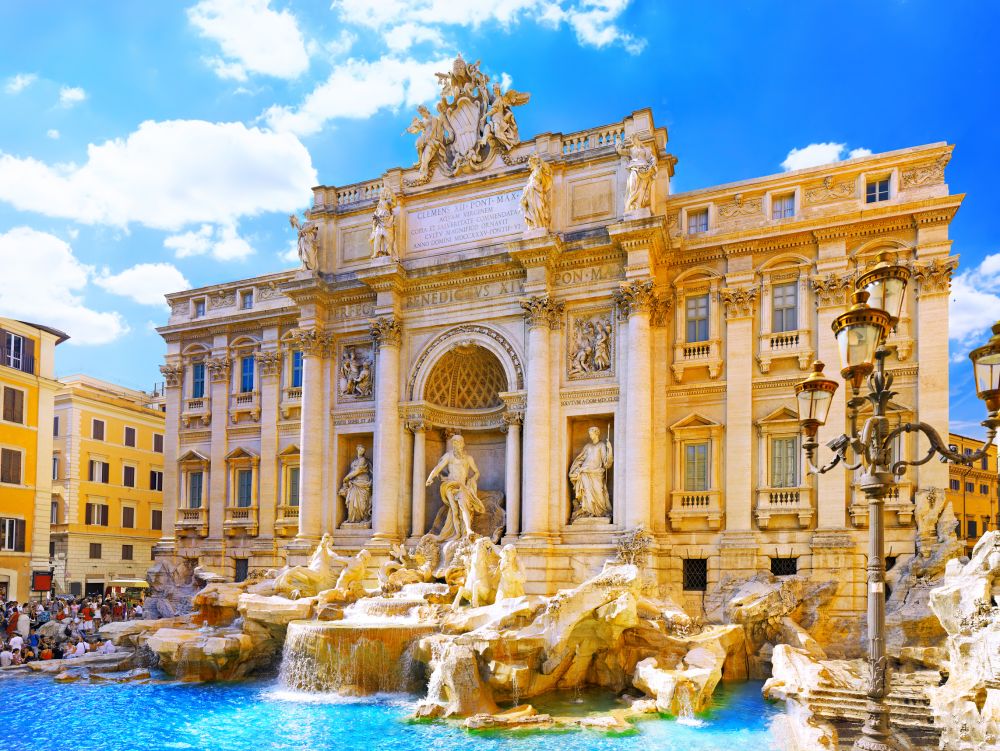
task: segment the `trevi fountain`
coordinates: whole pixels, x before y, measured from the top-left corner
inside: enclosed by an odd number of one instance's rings
[[[172,296],[167,381],[169,477],[164,529],[175,526],[150,569],[146,619],[103,626],[118,652],[0,670],[4,717],[18,711],[16,747],[100,748],[105,734],[121,735],[134,749],[427,749],[512,748],[833,751],[851,746],[865,717],[864,509],[845,501],[844,482],[781,477],[762,458],[790,423],[791,385],[822,349],[849,282],[879,250],[863,233],[815,233],[822,273],[780,254],[797,243],[767,245],[781,232],[762,218],[770,179],[795,192],[806,221],[823,223],[842,212],[857,222],[851,162],[677,198],[666,189],[676,161],[663,151],[667,134],[642,110],[618,125],[571,137],[552,133],[521,143],[513,113],[529,95],[501,89],[461,58],[443,80],[438,115],[421,106],[413,124],[419,162],[381,181],[345,189],[317,188],[317,206],[296,229],[302,270],[250,283],[265,315],[290,316],[289,296],[305,307],[343,283],[347,300],[324,332],[321,317],[268,339],[304,354],[305,384],[279,387],[283,349],[256,353],[262,376],[261,393],[226,395],[231,354],[240,352],[187,347],[184,337],[222,316],[235,291],[211,293],[204,321],[189,321],[196,290]],[[895,562],[885,582],[890,716],[901,747],[978,751],[1000,748],[1000,532],[987,532],[969,555],[954,537],[955,518],[940,489],[948,479],[934,463],[921,470],[919,487],[886,503]],[[902,395],[931,414],[948,392],[909,363],[915,325],[940,344],[952,259],[914,255],[892,240],[921,286],[889,338]],[[901,165],[900,212],[919,201],[921,233],[947,227],[931,208],[954,203],[942,181],[949,147],[934,145],[869,158]],[[476,216],[468,241],[451,240],[441,283],[430,281],[436,236],[416,231],[446,210],[421,208],[422,192],[480,191],[492,184],[490,200],[470,195],[460,210]],[[298,488],[301,455],[301,493],[292,505],[265,494],[250,508],[223,505],[226,471],[294,470]],[[816,304],[816,319],[783,336],[753,333],[757,301],[780,285]],[[487,364],[488,400],[460,409],[444,402],[469,384],[435,381],[434,360]],[[181,399],[192,362],[209,364],[212,398]],[[332,252],[333,220],[343,214],[367,249]],[[715,255],[700,244],[701,220],[736,236]],[[681,583],[681,560],[702,565],[700,587]],[[767,571],[771,552],[778,561],[812,561],[799,571]],[[490,257],[474,248],[496,233],[509,242]],[[447,283],[474,274],[481,286],[461,295]],[[464,308],[482,297],[476,325],[463,324]],[[259,443],[226,451],[225,442],[260,433]],[[249,577],[234,582],[234,560],[251,561]],[[438,322],[423,298],[451,306]],[[211,471],[211,500],[202,505],[202,475]],[[462,108],[480,114],[456,135]],[[727,274],[677,272],[700,263]],[[370,339],[352,328],[373,316]],[[406,404],[396,407],[412,359]]]

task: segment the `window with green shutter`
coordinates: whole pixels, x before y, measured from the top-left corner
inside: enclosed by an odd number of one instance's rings
[[[704,491],[709,490],[708,469],[709,445],[706,441],[701,443],[689,443],[685,445],[685,491]]]

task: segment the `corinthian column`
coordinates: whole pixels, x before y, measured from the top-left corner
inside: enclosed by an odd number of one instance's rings
[[[373,470],[373,505],[372,518],[373,540],[398,541],[400,535],[399,522],[400,455],[401,423],[399,413],[399,385],[401,328],[398,320],[389,315],[372,321],[370,327],[376,353],[375,393],[376,401]]]
[[[552,300],[546,295],[528,297],[521,301],[528,330],[526,391],[526,407],[524,419],[523,508],[523,538],[545,540],[552,536],[551,522],[548,511],[550,490],[549,484],[550,416],[551,383],[550,372],[550,330],[558,321],[563,305]]]
[[[653,529],[651,514],[652,440],[652,387],[650,333],[650,314],[656,302],[653,280],[636,280],[622,283],[616,299],[621,311],[628,317],[627,330],[627,358],[624,439],[625,449],[625,508],[619,512],[626,528],[633,528],[641,525],[648,529]]]
[[[324,405],[324,373],[329,341],[328,336],[320,329],[297,330],[295,337],[296,345],[303,353],[303,378],[300,429],[300,490],[298,539],[310,542],[319,539],[322,532]]]
[[[506,431],[505,472],[506,518],[506,535],[512,538],[517,536],[520,530],[521,492],[521,426],[524,416],[521,412],[508,411],[504,416]]]
[[[411,487],[411,509],[412,537],[421,538],[426,532],[426,441],[426,424],[419,420],[414,420],[408,426],[413,435],[413,449]]]

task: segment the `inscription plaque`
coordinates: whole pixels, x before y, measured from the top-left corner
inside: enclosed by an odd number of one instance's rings
[[[464,243],[497,238],[523,232],[525,227],[522,211],[519,204],[520,189],[508,192],[474,199],[457,203],[427,208],[412,212],[407,216],[408,236],[408,246],[411,251],[422,251]]]

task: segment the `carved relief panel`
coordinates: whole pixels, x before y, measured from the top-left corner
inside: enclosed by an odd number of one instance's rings
[[[373,399],[375,366],[373,345],[369,337],[338,341],[335,378],[338,403],[361,401],[369,401]]]
[[[616,322],[610,306],[579,309],[569,311],[568,316],[566,365],[568,379],[573,380],[615,376]]]

